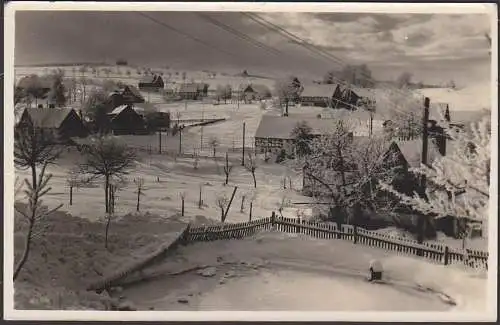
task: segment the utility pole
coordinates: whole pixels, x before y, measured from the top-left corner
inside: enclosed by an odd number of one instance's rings
[[[246,122],[243,122],[243,139],[242,156],[242,166],[245,166],[245,134]]]
[[[422,133],[423,131],[422,138],[422,155],[421,160],[422,164],[426,165],[427,163],[428,149],[428,129],[429,113],[430,99],[427,97],[425,97],[424,102],[424,111],[422,125],[423,128]],[[422,181],[425,182],[425,176]]]
[[[202,125],[200,131],[200,149],[202,152],[203,148],[203,134],[204,126]],[[204,122],[204,111],[202,108],[202,123]],[[203,106],[203,103],[202,104]]]
[[[370,109],[370,114],[369,129],[369,136],[372,137],[373,131],[373,113]]]
[[[430,99],[427,97],[425,97],[424,102],[424,112],[422,122],[422,153],[421,162],[423,165],[427,165],[428,151],[428,127],[429,113]],[[424,238],[425,234],[425,229],[426,223],[425,216],[420,216],[418,219],[418,234],[417,239],[418,243],[423,243]],[[426,185],[426,179],[425,175],[421,175],[421,179],[420,183],[422,194],[424,194]],[[420,250],[418,254],[422,253]]]
[[[179,154],[183,153],[182,152],[182,136],[183,128],[185,127],[181,126],[183,127],[179,127]]]
[[[159,154],[163,153],[161,152],[162,148],[162,145],[161,140],[162,142],[161,133],[161,129],[159,129],[158,132],[159,148],[158,147],[159,151]]]

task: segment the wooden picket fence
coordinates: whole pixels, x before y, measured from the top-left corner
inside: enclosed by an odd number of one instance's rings
[[[307,235],[319,239],[338,239],[351,241],[355,244],[359,244],[397,252],[401,254],[418,256],[445,265],[461,263],[474,268],[488,268],[488,252],[468,250],[453,250],[444,245],[424,243],[420,245],[416,240],[403,239],[348,225],[343,225],[339,228],[336,224],[322,223],[278,216],[273,212],[272,216],[248,222],[196,227],[188,227],[184,237],[185,243],[204,241],[209,241],[229,239],[239,239],[253,235],[262,230],[269,230],[273,229],[281,232]]]

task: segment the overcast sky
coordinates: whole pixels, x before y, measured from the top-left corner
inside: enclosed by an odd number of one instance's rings
[[[473,14],[448,15],[442,14],[387,14],[345,13],[262,13],[262,17],[309,42],[320,47],[339,58],[339,63],[325,61],[276,33],[258,24],[240,13],[205,13],[221,22],[278,50],[279,54],[272,54],[244,41],[208,22],[194,12],[148,12],[150,16],[209,44],[212,48],[203,45],[150,20],[136,12],[91,12],[33,11],[16,13],[15,48],[16,65],[39,63],[115,61],[120,56],[134,63],[155,66],[191,67],[195,69],[247,69],[251,72],[308,74],[319,78],[326,70],[339,68],[339,64],[353,64],[366,63],[372,70],[376,79],[390,79],[405,71],[413,73],[414,79],[429,82],[439,82],[453,79],[459,83],[489,82],[490,70],[489,46],[484,35],[490,32],[490,21],[487,15]]]

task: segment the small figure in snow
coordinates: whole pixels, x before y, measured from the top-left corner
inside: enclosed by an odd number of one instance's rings
[[[370,262],[370,266],[369,270],[370,272],[370,276],[369,281],[380,280],[382,279],[382,274],[383,270],[381,262],[377,260],[373,260]]]

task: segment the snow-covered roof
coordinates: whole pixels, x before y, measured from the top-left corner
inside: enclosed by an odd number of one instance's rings
[[[310,85],[306,85],[302,86],[304,87],[302,92],[300,96],[303,97],[326,97],[331,98],[334,94],[336,90],[339,86],[338,84],[308,84]]]

